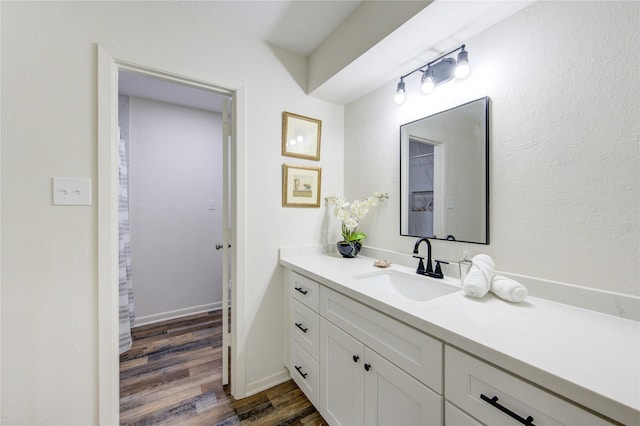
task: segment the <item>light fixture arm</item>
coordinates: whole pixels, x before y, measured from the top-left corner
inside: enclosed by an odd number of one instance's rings
[[[401,76],[400,79],[401,80],[413,74],[418,71],[423,71],[428,67],[435,64],[436,63],[447,56],[452,54],[460,50],[464,50],[466,45],[462,43],[462,45],[442,55],[435,59],[430,61],[423,65],[406,74]]]
[[[419,71],[422,72],[421,89],[423,93],[428,94],[432,92],[436,86],[452,80],[454,76],[461,80],[469,74],[469,68],[468,53],[465,49],[466,45],[462,45],[448,52],[447,52],[406,74],[402,75],[396,89],[396,94],[394,99],[397,104],[402,104],[406,98],[406,88],[404,79]],[[459,51],[456,60],[447,56]]]

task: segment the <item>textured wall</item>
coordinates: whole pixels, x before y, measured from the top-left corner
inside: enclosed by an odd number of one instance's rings
[[[392,81],[347,107],[345,115],[345,164],[358,162],[359,168],[345,168],[345,188],[348,196],[355,197],[374,190],[391,192],[391,202],[363,222],[370,246],[406,252],[412,248],[414,240],[398,235],[398,153],[399,125],[487,94],[491,99],[490,180],[491,184],[490,221],[491,245],[483,246],[446,242],[434,242],[434,250],[438,258],[461,259],[461,249],[493,255],[499,270],[640,296],[640,211],[639,190],[640,76],[637,71],[640,60],[640,2],[539,2],[466,42],[473,72],[466,80],[449,82],[427,97],[419,92],[418,81],[407,82],[409,97],[403,106],[394,105],[392,98],[397,81]]]

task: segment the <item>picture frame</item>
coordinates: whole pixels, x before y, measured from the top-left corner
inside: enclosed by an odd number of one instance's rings
[[[321,180],[322,169],[318,167],[283,164],[283,179],[282,202],[282,207],[305,207],[320,208]]]
[[[317,161],[320,161],[320,153],[322,124],[321,120],[312,118],[289,112],[283,112],[282,119],[282,155],[292,157]]]

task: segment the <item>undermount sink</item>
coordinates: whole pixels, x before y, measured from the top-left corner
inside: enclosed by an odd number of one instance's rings
[[[417,301],[426,301],[450,294],[459,290],[459,288],[439,282],[434,279],[423,276],[410,274],[393,270],[386,270],[355,276],[354,278],[367,284],[372,287],[400,295],[406,298]]]

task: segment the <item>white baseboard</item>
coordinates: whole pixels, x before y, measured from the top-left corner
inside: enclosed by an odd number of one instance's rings
[[[145,325],[167,320],[180,318],[181,317],[222,309],[222,301],[208,304],[191,307],[148,315],[136,317],[134,321],[134,327]]]
[[[283,368],[283,370],[277,373],[267,377],[248,384],[246,386],[246,395],[247,397],[275,386],[285,382],[291,379],[289,372]]]

